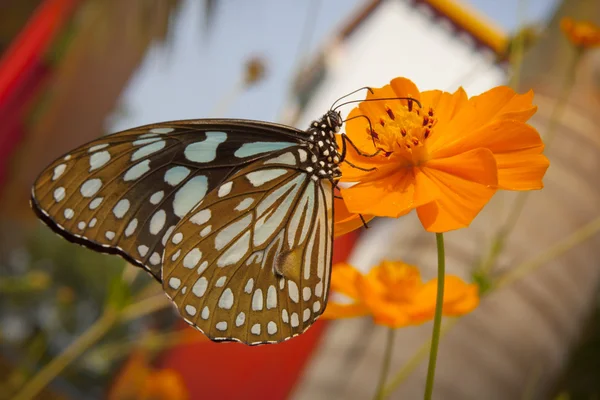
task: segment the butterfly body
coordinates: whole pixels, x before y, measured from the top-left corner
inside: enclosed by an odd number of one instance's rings
[[[214,340],[232,340],[252,344],[280,342],[303,332],[323,311],[327,302],[333,232],[333,184],[340,174],[338,165],[342,157],[334,137],[342,122],[338,113],[330,111],[304,131],[282,125],[254,121],[210,119],[168,122],[140,127],[103,137],[78,148],[55,161],[39,176],[32,190],[32,205],[39,217],[55,231],[69,240],[102,252],[117,254],[145,269],[160,282],[184,319]]]

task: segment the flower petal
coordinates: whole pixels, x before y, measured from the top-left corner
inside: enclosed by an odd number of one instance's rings
[[[326,319],[337,319],[358,317],[365,316],[370,314],[369,309],[364,305],[360,303],[346,304],[342,304],[329,301],[326,308],[324,312],[319,318]]]
[[[339,263],[334,265],[332,269],[331,284],[332,290],[356,300],[360,299],[360,296],[356,286],[357,284],[357,280],[362,276],[358,270],[357,270],[349,264],[345,263]]]
[[[431,107],[435,113],[435,118],[442,122],[449,121],[468,103],[468,96],[461,86],[455,93],[443,92],[438,90],[426,91],[422,93],[422,103],[424,108],[428,108]]]
[[[445,288],[442,314],[448,316],[456,316],[465,314],[475,309],[479,303],[478,289],[476,285],[472,284],[468,284],[456,276],[450,275],[446,275],[444,284]],[[415,296],[409,313],[413,318],[423,320],[428,320],[433,318],[436,304],[437,286],[438,279],[433,279],[422,286],[420,291]]]
[[[543,184],[542,180],[549,166],[549,161],[543,154],[524,154],[516,152],[495,155],[498,167],[498,188],[508,190],[534,190],[543,188]]]
[[[428,198],[426,193],[421,193],[418,199],[415,196],[415,177],[412,169],[403,169],[398,172],[383,179],[364,182],[341,190],[345,202],[350,212],[379,216],[394,217],[398,217],[409,212],[416,207],[433,200],[433,198]]]
[[[519,151],[525,151],[528,153],[538,154],[543,151],[544,145],[538,132],[531,126],[522,122],[510,120],[500,120],[471,131],[467,130],[459,135],[449,135],[441,149],[438,142],[438,149],[431,151],[431,158],[442,158],[451,156],[479,148],[486,148],[492,151],[495,155],[505,153],[511,153]]]
[[[421,100],[421,94],[417,86],[410,80],[406,78],[401,77],[393,79],[390,84],[395,94],[395,97],[410,97],[417,100]]]
[[[429,184],[436,186],[439,190],[440,196],[434,201],[417,208],[418,215],[425,229],[432,232],[443,232],[468,226],[493,195],[496,191],[497,177],[496,162],[491,152],[486,149],[477,149],[456,156],[443,159],[429,161],[426,168],[422,168],[423,174],[420,178],[430,180]]]
[[[363,215],[363,219],[361,221],[360,215],[355,213],[350,213],[347,208],[345,203],[342,199],[334,198],[334,233],[336,238],[364,226],[363,220],[367,222],[375,217],[372,215]]]
[[[485,121],[491,121],[504,119],[525,122],[537,111],[537,106],[532,104],[534,94],[532,90],[522,95],[515,92],[512,88],[505,86],[499,86],[485,92],[480,95],[472,97],[470,101],[475,107],[477,113],[480,118]]]

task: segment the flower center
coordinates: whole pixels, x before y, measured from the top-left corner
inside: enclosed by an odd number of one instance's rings
[[[433,128],[437,122],[434,111],[431,107],[427,109],[421,108],[413,100],[407,100],[405,105],[398,101],[390,107],[386,102],[384,106],[386,113],[380,116],[379,121],[374,121],[372,131],[367,130],[374,140],[376,147],[382,151],[386,157],[398,156],[412,166],[417,166],[425,162],[430,158],[426,146],[426,141],[433,133]]]

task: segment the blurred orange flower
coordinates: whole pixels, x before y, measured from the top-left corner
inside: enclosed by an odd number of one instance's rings
[[[347,318],[370,315],[374,318],[375,323],[395,328],[411,325],[416,325],[433,319],[436,302],[437,278],[423,284],[418,268],[401,262],[384,261],[379,265],[373,268],[366,275],[362,274],[349,264],[343,263],[334,265],[331,282],[333,290],[350,298],[354,301],[350,303],[341,303],[330,300],[322,318],[331,319]],[[456,316],[468,313],[475,309],[479,303],[478,289],[475,284],[468,284],[455,276],[445,276],[445,291],[443,307],[443,315],[450,316]]]
[[[345,133],[363,153],[381,152],[373,157],[363,157],[348,145],[346,160],[368,171],[355,168],[346,163],[342,164],[342,181],[358,183],[353,186],[340,189],[349,212],[379,216],[398,217],[416,209],[424,228],[433,232],[443,232],[468,226],[475,217],[498,189],[517,190],[541,189],[543,177],[550,163],[542,153],[544,146],[538,132],[525,122],[536,112],[537,107],[531,104],[533,91],[520,96],[508,87],[497,87],[470,99],[461,87],[454,94],[437,90],[420,92],[413,82],[404,78],[395,78],[391,83],[368,94],[367,99],[350,113]],[[399,97],[409,97],[415,100],[395,100]],[[379,101],[367,101],[380,98],[392,99]],[[353,118],[362,115],[369,118]]]
[[[177,372],[169,369],[155,369],[150,366],[145,352],[140,349],[134,351],[117,377],[107,396],[108,400],[185,400],[189,398],[189,394],[181,377]]]
[[[596,47],[600,46],[600,27],[591,21],[576,21],[569,17],[565,17],[561,19],[560,26],[562,30],[570,42],[579,47],[586,48]]]

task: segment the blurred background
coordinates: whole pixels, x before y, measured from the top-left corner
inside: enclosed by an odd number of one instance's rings
[[[471,96],[505,83],[522,92],[534,89],[539,110],[532,123],[542,132],[554,131],[546,152],[551,161],[544,191],[530,195],[495,264],[486,266],[486,280],[499,276],[528,261],[540,267],[483,298],[479,309],[457,322],[442,340],[435,399],[600,399],[600,314],[598,293],[600,236],[597,228],[579,233],[600,214],[600,49],[590,49],[579,55],[558,28],[562,16],[600,21],[600,0],[312,0],[298,1],[256,0],[4,0],[0,2],[0,399],[229,399],[293,399],[370,398],[375,391],[383,351],[384,329],[365,319],[317,323],[305,334],[281,345],[253,347],[211,343],[178,319],[158,284],[117,257],[101,255],[69,243],[55,235],[36,219],[28,204],[30,187],[38,173],[60,154],[101,135],[148,123],[187,118],[231,117],[280,122],[304,128],[338,98],[362,86],[382,86],[398,75],[410,78],[421,88],[453,91],[462,85]],[[335,260],[348,260],[365,271],[383,258],[401,259],[421,266],[425,279],[435,276],[434,236],[425,235],[413,215],[399,220],[375,221],[368,231],[354,232],[336,240]],[[482,280],[479,268],[495,233],[519,200],[510,194],[497,195],[471,228],[448,234],[448,270],[468,280]],[[427,363],[417,353],[430,335],[431,325],[403,329],[397,336],[391,371],[406,370],[402,383],[392,390],[390,398],[421,398]]]

